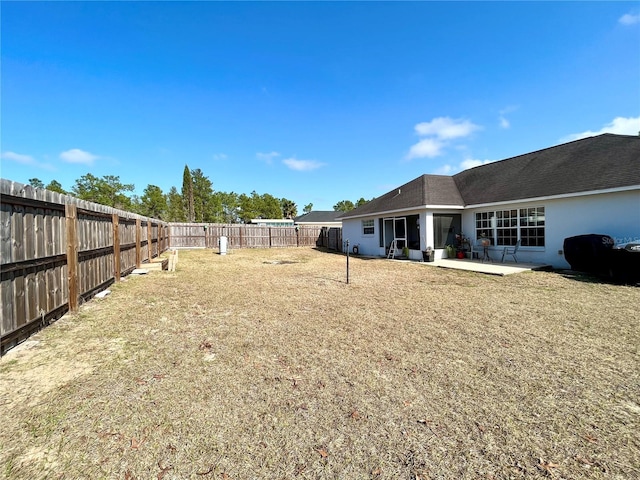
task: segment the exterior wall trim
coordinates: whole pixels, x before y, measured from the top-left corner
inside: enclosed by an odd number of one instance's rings
[[[459,205],[421,205],[402,209],[383,211],[378,211],[370,213],[341,217],[341,220],[348,220],[360,218],[373,217],[377,218],[382,217],[395,216],[395,214],[410,213],[415,213],[416,211],[436,209],[439,210],[464,210],[466,207]]]
[[[579,192],[563,194],[548,196],[534,197],[496,202],[492,202],[479,204],[471,204],[464,207],[465,210],[490,207],[503,205],[516,204],[531,203],[552,200],[558,200],[586,196],[614,193],[630,191],[636,190],[640,190],[640,185],[632,185],[632,186],[590,191]]]

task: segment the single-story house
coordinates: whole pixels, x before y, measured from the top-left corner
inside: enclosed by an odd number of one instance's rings
[[[520,262],[547,264],[559,268],[569,268],[563,254],[564,238],[589,233],[608,234],[618,243],[640,240],[640,136],[602,134],[472,168],[452,176],[423,175],[357,208],[342,215],[343,237],[363,255],[385,256],[394,241],[397,248],[408,247],[410,259],[422,259],[422,249],[434,248],[436,259],[443,258],[445,246],[465,238],[473,245],[482,237],[490,240],[489,252],[493,259],[500,259],[504,246],[514,246],[519,242],[518,258]]]
[[[338,217],[344,212],[332,211],[312,211],[310,212],[294,218],[294,223],[297,225],[317,226],[332,227],[341,227],[342,223]]]

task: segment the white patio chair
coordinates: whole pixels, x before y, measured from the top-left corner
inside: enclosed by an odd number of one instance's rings
[[[469,243],[470,247],[470,258],[471,260],[476,259],[480,259],[483,254],[483,247],[480,245],[479,240],[475,240],[477,241],[471,242]]]
[[[521,244],[521,240],[518,240],[513,248],[507,247],[505,247],[502,254],[502,258],[501,262],[504,263],[505,256],[509,255],[513,257],[515,263],[518,263],[517,257],[516,255]]]

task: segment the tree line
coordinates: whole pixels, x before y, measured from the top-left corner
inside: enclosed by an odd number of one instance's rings
[[[69,191],[65,190],[58,181],[53,180],[47,184],[37,178],[29,178],[29,184],[36,188],[41,188],[64,194],[72,195],[78,198],[169,222],[226,223],[248,223],[255,218],[287,218],[292,219],[298,215],[298,208],[295,202],[286,198],[278,198],[266,193],[260,194],[253,190],[250,194],[215,191],[211,180],[199,169],[191,169],[185,164],[181,191],[173,185],[166,194],[159,186],[148,184],[141,196],[133,194],[135,185],[122,183],[119,176],[109,175],[98,177],[88,173],[77,179]],[[334,210],[343,212],[351,210],[365,203],[366,199],[362,198],[355,203],[349,200],[342,200],[334,205]],[[303,213],[310,213],[314,204],[310,203],[303,207]]]

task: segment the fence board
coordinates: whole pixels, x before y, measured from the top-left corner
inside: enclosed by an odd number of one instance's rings
[[[12,213],[12,217],[11,219],[12,223],[11,227],[12,233],[12,241],[11,239],[12,249],[10,257],[13,262],[25,260],[23,241],[24,243],[24,224],[25,210],[22,205],[18,205]]]
[[[9,331],[13,328],[16,323],[15,321],[14,310],[13,306],[15,297],[14,292],[14,280],[15,272],[3,272],[0,281],[0,296],[2,303],[1,310],[2,318],[0,325],[2,332]]]
[[[26,272],[25,281],[25,306],[26,310],[25,319],[27,323],[38,317],[38,295],[36,283],[36,275],[35,268],[31,268]]]
[[[0,205],[0,261],[3,263],[10,263],[12,260],[12,211],[11,206],[4,203]]]
[[[27,260],[35,257],[35,231],[35,224],[34,211],[33,207],[26,207],[23,216],[23,242],[24,246],[23,259]]]
[[[25,292],[24,283],[25,283],[25,279],[23,275],[14,277],[14,297],[13,301],[14,305],[14,310],[13,315],[16,328],[26,324]]]

